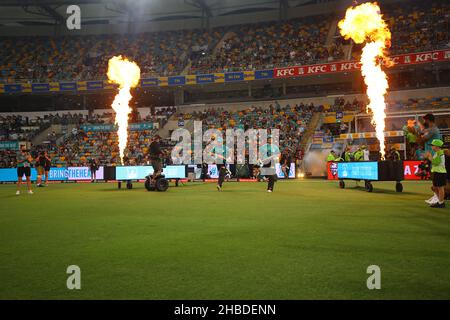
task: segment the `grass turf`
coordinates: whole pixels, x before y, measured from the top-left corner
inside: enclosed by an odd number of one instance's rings
[[[193,184],[169,189],[167,193],[147,192],[140,183],[132,190],[117,190],[115,184],[53,184],[46,188],[35,189],[35,195],[16,195],[14,185],[0,185],[0,299],[94,299],[395,299],[448,299],[450,291],[450,209],[429,209],[423,201],[430,196],[429,182],[405,182],[403,194],[394,193],[394,182],[375,182],[373,194],[354,187],[354,182],[348,182],[345,190],[339,189],[336,182],[307,180],[277,182],[274,194],[265,193],[266,183],[225,183],[223,192],[217,192],[213,183]],[[82,290],[66,289],[66,267],[73,264],[80,266]],[[366,268],[373,263],[381,268],[381,290],[368,290]]]

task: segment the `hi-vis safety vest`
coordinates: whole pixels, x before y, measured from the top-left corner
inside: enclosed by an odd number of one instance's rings
[[[350,162],[352,160],[353,154],[354,153],[349,152],[345,152],[344,155],[344,159],[346,162]]]
[[[357,150],[354,154],[354,160],[357,161],[363,161],[364,159],[364,152],[361,150]]]
[[[436,152],[435,153],[433,156],[431,164],[432,164],[431,172],[440,173],[445,173],[447,172],[445,166],[445,155],[443,150],[440,150]]]

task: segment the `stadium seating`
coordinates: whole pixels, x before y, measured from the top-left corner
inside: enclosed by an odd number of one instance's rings
[[[437,109],[450,108],[449,97],[429,97],[431,98],[413,99],[409,99],[405,101],[395,101],[388,103],[388,111],[408,111],[432,109],[435,110]]]
[[[187,61],[189,53],[197,47],[210,48],[220,39],[221,35],[218,31],[208,32],[187,30],[156,33],[142,33],[132,37],[128,35],[114,35],[48,38],[44,37],[22,38],[6,38],[0,40],[0,75],[4,82],[17,82],[25,80],[30,80],[37,82],[50,80],[55,81],[59,80],[104,79],[107,71],[107,61],[116,53],[122,54],[137,62],[141,67],[141,74],[146,75],[171,75],[181,73]]]
[[[51,147],[49,154],[53,160],[53,164],[57,166],[84,166],[88,165],[90,159],[94,159],[99,163],[103,165],[115,165],[120,163],[119,155],[118,140],[116,132],[85,132],[80,129],[77,133],[71,136],[58,146]],[[129,147],[125,152],[126,155],[124,159],[125,164],[135,165],[146,164],[148,160],[144,157],[147,153],[151,138],[157,130],[153,130],[134,131],[129,134]]]
[[[152,114],[142,118],[138,113],[131,122],[144,122],[155,121],[158,115],[161,126],[174,114],[173,120],[197,120],[203,122],[203,131],[213,128],[225,131],[229,128],[240,128],[246,130],[250,128],[275,128],[280,129],[280,147],[283,151],[287,147],[296,159],[301,159],[303,153],[301,141],[314,113],[326,111],[333,113],[340,111],[353,114],[365,111],[365,103],[355,98],[348,100],[339,96],[330,104],[319,105],[299,103],[290,105],[285,102],[276,102],[270,105],[264,105],[239,108],[210,107],[200,111],[184,112],[173,107],[159,108]],[[52,124],[71,124],[76,126],[74,130],[68,132],[62,142],[57,145],[52,141],[44,146],[35,146],[33,150],[47,149],[53,160],[53,165],[60,166],[80,166],[87,165],[90,158],[94,158],[104,165],[116,165],[120,162],[116,132],[82,131],[82,125],[87,123],[94,124],[113,124],[113,112],[98,112],[90,116],[74,113],[60,113],[45,115],[33,120],[28,120],[29,123],[45,126]],[[159,129],[152,130],[130,131],[128,147],[125,152],[124,164],[148,164],[147,152],[150,140]],[[403,101],[388,101],[388,112],[449,109],[449,97],[435,97],[433,98],[410,99]],[[325,125],[313,137],[313,147],[320,148],[322,143],[327,137],[336,136],[348,130],[349,126],[335,126]],[[8,126],[19,130],[26,120],[21,116],[1,117],[2,129]],[[2,150],[0,166],[13,166],[15,153],[7,150]],[[164,145],[168,162],[170,162],[170,141],[164,141]],[[388,130],[401,130],[401,124],[392,126],[388,120]],[[447,127],[447,121],[442,121],[437,124],[441,127]],[[26,140],[30,136],[22,137],[18,136],[16,140]],[[366,130],[361,122],[359,131]],[[373,127],[368,127],[366,131],[373,131]]]
[[[233,27],[230,31],[230,37],[225,40],[214,54],[204,55],[192,63],[191,73],[204,73],[214,71],[235,71],[270,68],[298,64],[309,64],[328,61],[332,59],[339,59],[343,58],[343,52],[334,46],[328,50],[325,46],[325,41],[331,21],[330,17],[312,17],[314,18],[293,19],[287,22],[253,24]]]
[[[204,121],[204,129],[215,128],[222,130],[229,128],[241,128],[245,130],[249,128],[259,128],[268,127],[280,129],[280,146],[283,151],[287,147],[297,158],[301,156],[300,140],[310,121],[313,113],[317,108],[313,105],[298,105],[292,106],[288,105],[282,106],[278,103],[267,108],[255,107],[232,112],[221,109],[209,109],[202,112],[197,112],[190,114],[177,114],[180,118]],[[111,114],[106,113],[80,121],[80,117],[72,115],[71,119],[78,119],[78,129],[68,133],[64,141],[59,144],[51,143],[40,146],[36,146],[34,151],[41,150],[48,150],[54,166],[86,166],[92,157],[103,165],[117,165],[119,161],[118,139],[116,132],[112,131],[103,132],[99,131],[83,131],[81,125],[87,122],[92,123],[107,124],[113,122]],[[124,163],[136,165],[147,164],[149,160],[147,156],[150,139],[156,134],[157,128],[152,130],[130,131],[128,147],[125,151]],[[13,166],[15,153],[4,150],[2,154],[2,161],[1,166]],[[163,141],[163,147],[166,151],[167,162],[170,162],[170,141]],[[170,116],[174,108],[168,108],[159,112]],[[66,119],[67,115],[60,117]]]
[[[31,140],[35,135],[48,126],[50,122],[43,119],[30,120],[29,118],[18,115],[10,115],[6,116],[0,116],[0,141],[23,140]]]
[[[302,153],[300,142],[304,132],[305,132],[313,114],[318,109],[313,105],[309,105],[299,104],[292,106],[288,104],[281,106],[278,102],[274,105],[270,105],[268,108],[256,107],[235,111],[231,111],[220,109],[208,109],[201,112],[195,112],[191,114],[179,114],[185,119],[190,119],[202,121],[204,131],[211,128],[219,129],[223,131],[229,128],[239,128],[245,130],[251,128],[255,129],[262,128],[274,128],[280,130],[280,149],[283,150],[287,149],[298,158]]]
[[[299,64],[303,65],[344,59],[343,45],[349,44],[338,35],[332,43],[327,43],[327,35],[336,19],[331,16],[315,16],[303,18],[297,18],[282,22],[267,22],[235,26],[214,28],[209,32],[198,30],[170,31],[138,34],[134,35],[110,35],[67,37],[26,37],[0,38],[0,82],[43,82],[65,80],[92,80],[105,79],[108,59],[115,54],[122,54],[136,61],[141,67],[143,76],[158,75],[163,76],[180,74],[184,71],[194,74],[200,73],[258,69]],[[442,1],[421,2],[417,1],[410,6],[394,4],[384,7],[385,16],[389,24],[393,36],[390,54],[396,54],[448,48],[448,30],[447,25],[449,5]],[[355,60],[360,53],[360,46],[354,44],[352,53]]]
[[[415,1],[407,6],[403,5],[389,5],[384,8],[385,18],[387,20],[392,36],[391,42],[392,44],[389,50],[390,54],[400,54],[404,53],[428,51],[438,49],[443,49],[448,48],[449,39],[448,32],[448,14],[450,7],[445,1]],[[356,59],[360,54],[361,46],[353,46],[353,55]]]

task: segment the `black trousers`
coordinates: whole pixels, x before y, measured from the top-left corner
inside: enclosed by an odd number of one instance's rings
[[[265,177],[268,178],[268,185],[267,190],[269,190],[273,191],[274,185],[277,179],[277,176],[275,175],[269,175]]]
[[[227,171],[224,165],[220,166],[218,164],[219,173],[218,184],[221,188],[222,186],[222,185],[225,179],[227,172]]]

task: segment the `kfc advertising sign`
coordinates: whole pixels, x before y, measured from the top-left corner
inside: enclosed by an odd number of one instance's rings
[[[357,61],[349,61],[345,62],[341,62],[320,64],[305,66],[298,66],[282,68],[274,68],[274,78],[284,78],[308,75],[322,74],[338,72],[352,72],[360,69],[360,63]],[[407,54],[392,56],[391,59],[395,65],[402,65],[426,63],[433,62],[450,60],[450,50],[437,50],[439,51],[421,52],[422,53]]]
[[[299,75],[299,67],[290,67],[288,68],[278,68],[274,69],[274,76],[275,78],[279,78],[294,77]]]

